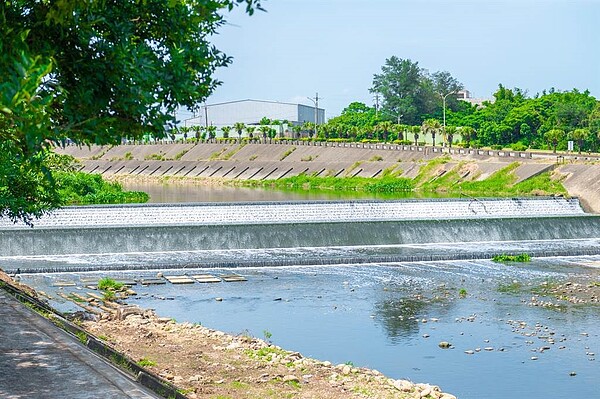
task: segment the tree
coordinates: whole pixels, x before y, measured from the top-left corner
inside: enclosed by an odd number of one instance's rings
[[[547,131],[544,136],[547,142],[552,146],[554,154],[555,153],[556,153],[558,142],[563,138],[565,134],[563,130],[559,129],[553,129],[548,131]]]
[[[211,125],[206,128],[208,134],[208,138],[211,140],[215,139],[216,135],[217,127],[213,125]]]
[[[223,138],[229,138],[229,134],[233,128],[230,126],[223,126],[222,125],[221,130],[223,134]]]
[[[451,149],[454,137],[454,136],[457,132],[457,128],[454,126],[447,126],[445,130],[445,136],[444,138],[449,147],[450,147]]]
[[[432,145],[435,146],[435,142],[436,134],[440,131],[442,127],[440,123],[437,119],[428,119],[424,121],[422,125],[422,130],[425,137],[427,133],[428,134],[431,134],[432,140]]]
[[[204,135],[205,127],[201,125],[195,125],[190,127],[195,134],[194,134],[196,142],[197,144],[199,141],[202,137]]]
[[[246,127],[244,123],[240,122],[236,122],[233,126],[233,129],[237,131],[240,142],[243,130],[247,128]]]
[[[383,109],[388,111],[393,114],[398,114],[403,115],[404,120],[410,123],[420,123],[420,115],[426,107],[428,97],[423,95],[425,91],[425,71],[419,67],[418,62],[413,62],[408,59],[401,59],[395,56],[393,56],[386,60],[384,65],[381,69],[381,73],[374,75],[372,88],[369,90],[374,93],[380,93],[383,98]]]
[[[216,69],[230,64],[232,60],[209,43],[208,39],[224,22],[223,11],[243,2],[249,15],[261,8],[260,0],[234,0],[206,1],[194,0],[96,1],[64,0],[60,1],[17,0],[0,2],[0,140],[4,145],[4,155],[11,159],[12,165],[2,165],[18,174],[13,176],[36,186],[32,190],[44,190],[49,195],[31,195],[11,185],[9,179],[0,179],[2,198],[0,205],[0,217],[29,220],[27,215],[38,216],[61,205],[51,193],[56,189],[50,168],[45,164],[52,147],[72,141],[78,144],[119,144],[125,136],[138,139],[147,134],[153,137],[163,137],[175,124],[174,112],[182,105],[194,110],[220,83],[211,77]],[[47,184],[39,180],[40,175],[47,179]],[[22,206],[26,199],[31,202],[30,206]]]
[[[253,136],[255,129],[256,131],[256,126],[248,126],[247,125],[246,130],[250,139],[253,139],[254,135]]]
[[[463,87],[459,81],[451,76],[449,72],[436,72],[430,75],[415,62],[408,59],[403,59],[393,56],[386,60],[380,74],[374,74],[371,92],[381,94],[383,98],[383,114],[401,116],[404,121],[413,124],[421,124],[426,117],[434,112],[442,101],[441,95],[458,91]],[[455,98],[448,98],[448,106],[452,109],[459,109],[458,102]]]
[[[580,154],[582,151],[584,141],[586,141],[591,135],[591,131],[590,133],[589,129],[582,128],[578,129],[575,129],[571,134],[573,139],[578,143],[578,148]]]
[[[463,141],[469,146],[471,141],[475,136],[476,132],[474,128],[469,126],[464,126],[459,128],[458,127],[458,132],[461,136]]]
[[[393,123],[389,121],[381,121],[376,127],[376,131],[378,134],[381,133],[381,138],[382,138],[384,142],[387,142],[389,134],[389,133],[393,131]]]
[[[262,134],[263,138],[263,141],[266,142],[267,136],[270,133],[271,129],[269,125],[263,124],[260,127],[259,125],[259,130]]]
[[[418,142],[419,134],[421,131],[421,126],[412,126],[411,131],[412,129],[413,137],[414,135],[415,146],[418,146]]]

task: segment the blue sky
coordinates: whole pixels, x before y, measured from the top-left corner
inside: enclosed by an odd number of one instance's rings
[[[313,97],[318,90],[328,118],[337,115],[353,100],[373,105],[373,97],[369,92],[374,74],[379,72],[386,59],[392,56],[412,59],[431,72],[445,70],[461,81],[474,97],[490,97],[500,84],[525,89],[531,95],[552,87],[560,90],[589,89],[595,97],[600,98],[600,0],[262,0],[267,13],[258,12],[250,18],[239,9],[227,15],[228,22],[211,41],[220,49],[235,59],[232,65],[218,71],[216,75],[223,83],[209,99],[210,103],[249,98],[310,104],[306,97]]]

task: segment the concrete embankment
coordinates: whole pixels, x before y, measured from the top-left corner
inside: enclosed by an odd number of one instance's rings
[[[565,186],[571,195],[580,197],[587,210],[598,213],[600,209],[600,165],[596,158],[583,156],[560,157],[550,154],[534,154],[527,152],[485,150],[381,144],[341,143],[309,143],[300,141],[295,143],[259,144],[220,143],[132,145],[83,147],[69,146],[59,151],[73,156],[81,161],[83,171],[103,174],[107,176],[130,176],[142,178],[179,177],[192,178],[247,179],[262,180],[277,179],[298,175],[303,173],[318,176],[347,176],[377,177],[388,171],[404,177],[415,178],[424,163],[437,157],[446,156],[450,159],[438,167],[434,174],[440,176],[460,166],[459,174],[461,180],[482,180],[513,162],[520,162],[514,172],[520,182],[544,172],[555,169],[566,175]]]

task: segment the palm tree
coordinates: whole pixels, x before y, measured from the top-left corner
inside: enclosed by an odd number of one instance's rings
[[[259,131],[262,133],[263,139],[263,141],[266,143],[267,136],[271,129],[270,126],[266,125],[262,125],[259,127]]]
[[[283,126],[281,121],[279,120],[273,120],[272,119],[271,124],[277,126],[279,131],[279,137],[282,137],[283,131]]]
[[[284,130],[289,132],[290,122],[286,119],[285,118],[282,122],[282,130]],[[285,132],[284,131],[283,136],[285,136]],[[285,125],[285,129],[284,127]]]
[[[237,131],[240,142],[241,141],[242,131],[247,128],[246,127],[244,123],[240,122],[236,122],[233,126],[233,129]]]
[[[458,129],[459,134],[461,135],[462,139],[467,145],[468,146],[470,146],[470,141],[474,138],[476,133],[475,129],[469,126],[463,126]]]
[[[223,138],[229,138],[229,134],[230,132],[233,128],[230,126],[224,126],[220,128],[223,133]]]
[[[191,130],[190,127],[180,127],[179,130],[180,133],[183,133],[184,139],[184,141],[187,141],[188,135],[188,134]]]
[[[571,134],[572,138],[578,143],[578,149],[580,154],[581,154],[584,141],[589,137],[590,137],[591,133],[589,129],[581,128],[577,129],[575,129]]]
[[[445,137],[446,142],[448,143],[449,147],[452,147],[453,138],[457,131],[457,128],[454,126],[447,126],[445,130],[446,130]]]
[[[397,140],[402,141],[404,140],[404,133],[406,129],[406,126],[404,125],[398,124],[394,124],[392,128],[393,132],[396,133],[397,139]]]
[[[293,131],[296,138],[297,139],[299,139],[301,135],[302,127],[301,125],[292,125],[292,131]]]
[[[544,137],[553,148],[553,152],[556,153],[557,146],[560,139],[564,137],[565,134],[563,130],[559,129],[554,129],[547,131],[544,135]]]
[[[256,129],[256,126],[248,126],[247,125],[246,130],[250,139],[253,139],[253,134]]]
[[[304,131],[308,131],[309,137],[312,138],[314,134],[315,124],[312,122],[308,122],[308,121],[303,123],[302,127]]]
[[[421,126],[412,126],[411,128],[414,138],[415,142],[415,146],[418,146],[418,142],[419,134],[421,131]]]
[[[217,127],[213,125],[211,125],[206,128],[208,135],[209,139],[213,140],[216,136]]]
[[[197,144],[201,136],[201,134],[205,128],[201,125],[195,125],[191,127],[194,132],[194,136],[196,141]]]
[[[422,130],[425,137],[427,133],[431,134],[432,140],[432,145],[435,146],[435,142],[436,134],[440,131],[442,127],[439,121],[435,119],[428,119],[424,121],[422,125]]]
[[[387,139],[390,131],[392,131],[393,127],[394,126],[392,122],[388,121],[384,121],[377,124],[375,129],[378,134],[378,136],[380,132],[384,142],[387,142]]]

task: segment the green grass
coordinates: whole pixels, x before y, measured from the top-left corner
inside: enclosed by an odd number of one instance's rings
[[[492,260],[495,262],[503,263],[504,262],[529,262],[531,261],[531,257],[530,255],[526,253],[521,253],[523,254],[513,255],[501,254],[493,256]]]
[[[137,365],[141,367],[153,367],[157,365],[158,364],[154,361],[147,358],[143,358],[137,362]]]
[[[273,359],[274,355],[282,356],[287,355],[286,351],[272,347],[266,347],[256,350],[249,349],[245,351],[246,355],[254,359],[270,362]]]
[[[274,181],[249,181],[241,184],[253,186],[262,186],[280,189],[326,190],[329,191],[362,191],[376,193],[409,192],[413,189],[413,185],[410,179],[387,176],[377,179],[358,177],[318,177],[302,174],[297,176],[281,179]]]
[[[280,158],[280,161],[284,160],[287,157],[293,153],[296,149],[296,147],[292,147],[285,152],[284,153]]]
[[[497,171],[484,180],[478,181],[465,181],[459,174],[468,163],[461,162],[438,177],[436,171],[440,166],[452,160],[448,157],[441,157],[422,164],[416,177],[412,179],[400,177],[401,171],[394,171],[394,167],[387,168],[378,178],[350,177],[346,176],[360,166],[362,162],[357,162],[348,168],[344,177],[336,177],[330,176],[320,177],[304,174],[277,180],[270,180],[238,181],[231,184],[253,187],[261,187],[279,190],[293,190],[350,193],[354,192],[377,193],[392,195],[399,193],[412,193],[417,197],[441,196],[450,197],[516,197],[559,194],[568,195],[560,180],[554,177],[549,171],[516,184],[518,178],[514,173],[521,163],[515,162]]]
[[[189,150],[190,149],[186,149],[184,150],[183,150],[175,155],[174,160],[180,160]]]
[[[521,292],[522,288],[522,284],[520,283],[515,281],[507,284],[500,284],[498,287],[497,291],[501,293],[517,294]]]
[[[232,388],[237,389],[245,389],[249,387],[250,386],[246,383],[245,383],[238,381],[233,381],[231,384]]]
[[[114,292],[112,291],[105,291],[103,294],[103,300],[106,301],[114,301],[116,298],[116,296]]]
[[[87,335],[85,332],[81,331],[77,331],[75,334],[80,342],[85,345],[87,342]]]
[[[116,291],[121,289],[125,286],[121,283],[115,280],[108,277],[106,277],[99,280],[98,285],[98,289],[103,291],[107,290],[111,290]]]
[[[68,295],[67,298],[75,302],[80,303],[85,303],[86,301],[77,296],[73,293],[72,293]]]
[[[164,161],[165,159],[164,154],[160,153],[158,154],[151,154],[144,157],[144,160],[153,160]]]

